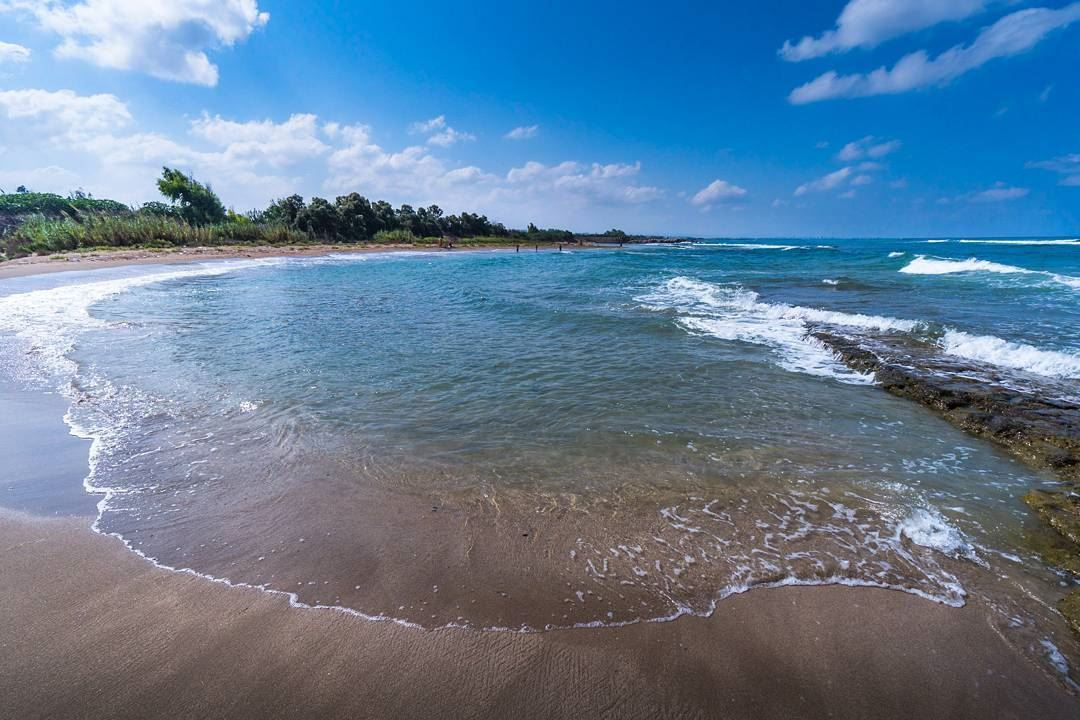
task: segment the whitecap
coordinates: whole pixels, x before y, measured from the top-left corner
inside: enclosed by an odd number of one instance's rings
[[[946,353],[963,358],[987,363],[1001,367],[1019,370],[1050,377],[1063,378],[1080,378],[1080,355],[1057,351],[1041,349],[1030,345],[1007,341],[997,337],[976,335],[954,330],[947,330],[939,342]]]
[[[974,257],[962,260],[938,258],[931,258],[924,255],[919,255],[907,265],[898,271],[902,273],[920,275],[944,275],[948,274],[984,272],[1000,274],[1029,275],[1043,276],[1070,287],[1080,289],[1080,278],[1073,277],[1044,271],[1038,271],[979,259]]]
[[[997,240],[964,239],[957,242],[967,244],[1002,245],[1035,246],[1080,246],[1080,239],[1072,238],[1074,239],[1019,239]]]
[[[846,326],[879,331],[896,330],[911,331],[919,327],[920,323],[893,318],[816,309],[777,303],[760,303],[758,294],[738,286],[723,286],[679,276],[668,280],[655,292],[636,299],[650,309],[680,311],[678,323],[686,330],[725,340],[739,341],[769,347],[777,354],[777,365],[787,370],[831,378],[853,384],[870,384],[874,376],[851,370],[838,361],[833,352],[822,343],[808,334],[808,323]]]

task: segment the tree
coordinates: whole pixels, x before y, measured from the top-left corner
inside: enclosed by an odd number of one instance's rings
[[[341,222],[341,234],[346,241],[357,242],[368,239],[373,233],[369,232],[369,227],[374,225],[374,213],[370,202],[362,196],[355,192],[348,195],[337,197],[335,205]]]
[[[24,185],[19,185],[16,190],[16,193],[23,194],[29,193],[29,192],[28,188]]]
[[[164,167],[162,176],[157,183],[160,192],[173,203],[183,218],[193,225],[221,224],[226,218],[226,209],[218,197],[209,186],[198,182],[194,178],[174,169]]]
[[[272,224],[279,223],[291,228],[297,228],[297,218],[306,207],[303,197],[299,195],[293,195],[274,201],[266,210],[259,213],[257,221]]]
[[[341,220],[336,208],[323,198],[313,197],[305,209],[298,214],[296,221],[297,228],[307,232],[312,236],[328,240],[336,240],[340,236],[341,226]]]

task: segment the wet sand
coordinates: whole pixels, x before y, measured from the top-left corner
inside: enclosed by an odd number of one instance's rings
[[[294,717],[647,718],[933,717],[1074,718],[1080,706],[1055,680],[1022,657],[997,636],[976,604],[959,611],[896,592],[846,587],[786,588],[757,591],[725,600],[713,617],[614,629],[561,631],[527,635],[456,630],[420,630],[361,620],[331,611],[291,609],[284,598],[161,570],[126,551],[118,541],[89,532],[86,519],[39,519],[4,511],[0,516],[0,649],[0,692],[8,718]]]

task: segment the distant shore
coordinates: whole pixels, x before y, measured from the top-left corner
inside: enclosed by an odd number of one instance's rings
[[[0,263],[0,279],[60,272],[78,271],[130,265],[149,265],[234,259],[285,257],[316,257],[334,254],[354,254],[413,251],[421,252],[440,251],[492,250],[513,251],[519,246],[514,243],[493,244],[463,244],[448,248],[441,248],[436,245],[340,244],[327,244],[276,246],[225,246],[152,249],[107,249],[23,257]],[[605,246],[594,244],[564,244],[563,249],[601,248]],[[560,245],[547,243],[539,246],[540,251],[551,252],[559,250]],[[532,251],[534,244],[520,243],[521,251]]]

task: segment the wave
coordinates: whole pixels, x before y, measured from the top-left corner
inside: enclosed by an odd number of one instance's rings
[[[1080,378],[1080,355],[1056,351],[1040,349],[1030,345],[1011,342],[992,336],[980,336],[954,330],[947,330],[939,343],[948,354],[997,366],[1062,379]]]
[[[732,340],[769,347],[778,355],[778,366],[791,371],[831,378],[850,384],[868,384],[873,382],[873,376],[851,370],[841,363],[825,345],[808,334],[808,323],[846,326],[879,331],[897,330],[913,331],[920,323],[893,318],[815,309],[778,303],[760,303],[758,294],[737,286],[723,286],[679,276],[668,280],[656,292],[636,298],[650,309],[664,311],[674,310],[680,313],[679,324],[687,330],[725,340]]]
[[[737,243],[715,242],[698,242],[691,245],[694,247],[712,247],[736,249],[767,250],[778,250],[783,251],[800,250],[823,249],[832,250],[836,247],[828,245],[787,245],[755,243]]]
[[[893,251],[888,254],[889,259],[890,258],[897,258],[906,255],[906,253],[905,252],[897,251]]]
[[[635,298],[649,309],[680,312],[677,322],[686,330],[724,340],[738,341],[769,347],[778,355],[777,365],[790,371],[830,378],[850,384],[871,384],[874,375],[858,373],[845,367],[828,347],[808,334],[811,325],[828,325],[880,332],[895,331],[924,334],[929,326],[923,321],[824,310],[778,303],[762,303],[758,294],[738,286],[724,286],[680,276],[666,281],[656,292]],[[948,328],[934,341],[943,352],[956,357],[1051,378],[1066,379],[1080,377],[1080,355],[1044,349],[991,336],[975,335]]]
[[[900,269],[900,273],[923,275],[940,275],[960,273],[985,272],[1001,274],[1034,275],[1046,277],[1056,282],[1073,288],[1080,289],[1080,278],[1044,271],[1039,271],[978,259],[973,257],[963,260],[936,258],[931,258],[924,255],[919,255],[907,265]]]
[[[178,279],[226,274],[235,270],[282,263],[282,259],[260,259],[256,260],[232,260],[188,266],[181,270],[151,271],[136,276],[72,284],[0,297],[0,331],[17,339],[22,355],[11,353],[5,364],[21,379],[38,383],[53,380],[69,380],[77,369],[68,357],[78,336],[85,331],[107,325],[89,314],[89,309],[97,303],[135,288]]]
[[[1080,246],[1080,239],[1050,239],[1046,240],[1028,239],[992,240],[966,239],[959,240],[958,243],[969,244],[1002,245],[1033,246]]]

